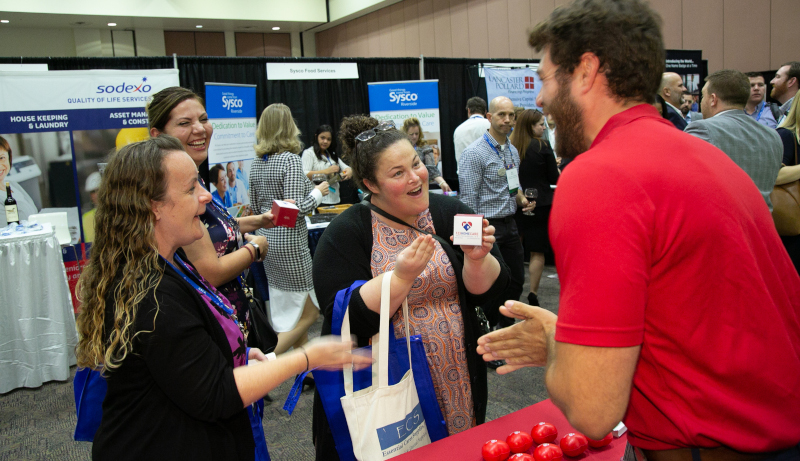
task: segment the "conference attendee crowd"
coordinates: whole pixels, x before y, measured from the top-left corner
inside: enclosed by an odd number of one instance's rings
[[[691,111],[692,99],[679,74],[665,73],[659,19],[641,0],[582,0],[557,10],[530,33],[530,45],[544,52],[538,71],[542,81],[536,108],[518,109],[508,97],[466,100],[466,121],[451,134],[457,151],[443,157],[440,139],[431,139],[415,117],[396,125],[357,113],[301,134],[287,105],[268,105],[259,116],[252,166],[245,172],[235,163],[212,166],[208,185],[202,178],[213,133],[201,95],[177,86],[156,93],[147,106],[150,137],[112,152],[98,186],[91,256],[80,279],[78,365],[104,371],[108,388],[93,448],[93,459],[267,459],[259,412],[268,393],[286,380],[311,372],[300,386],[314,386],[314,371],[370,366],[373,358],[353,351],[379,332],[382,283],[391,285],[391,326],[396,337],[419,335],[425,347],[429,373],[449,436],[486,422],[488,367],[503,375],[526,366],[544,366],[549,395],[574,426],[592,438],[603,438],[621,419],[628,425],[630,450],[625,459],[800,459],[800,223],[781,197],[800,179],[800,62],[786,62],[772,79],[772,104],[766,100],[763,75],[727,70],[711,73],[701,91],[700,114]],[[268,279],[268,323],[278,339],[267,352],[253,342],[255,317],[246,275],[260,263]],[[340,459],[318,388],[313,399],[313,441],[318,461]],[[539,307],[538,289],[546,259],[555,257],[561,288],[558,316]],[[457,245],[453,241],[455,215],[481,215],[481,244]],[[307,217],[328,205],[343,205],[321,236],[313,254],[309,247]],[[353,343],[337,339],[333,306],[341,292],[348,290]],[[291,226],[277,225],[272,204],[283,201],[298,209]],[[360,203],[345,203],[339,186],[349,181],[364,194]],[[12,150],[0,137],[0,180],[6,173]],[[309,338],[309,329],[322,316],[322,338]],[[527,260],[530,291],[520,304]],[[235,205],[247,205],[242,217],[230,214]],[[408,320],[399,307],[408,299]]]

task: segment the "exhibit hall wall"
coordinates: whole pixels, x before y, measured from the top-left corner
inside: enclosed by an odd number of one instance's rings
[[[316,33],[316,52],[318,57],[409,57],[422,55],[435,57],[528,59],[540,57],[527,44],[527,30],[548,16],[556,7],[567,4],[569,0],[405,0],[396,4],[342,24]],[[800,16],[800,0],[649,0],[652,7],[662,16],[665,49],[702,50],[711,72],[725,68],[753,71],[776,69],[786,61],[800,59],[800,35],[795,33],[797,20]]]

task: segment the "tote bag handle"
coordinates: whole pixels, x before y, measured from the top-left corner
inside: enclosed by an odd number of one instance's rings
[[[388,271],[383,274],[381,289],[381,305],[379,333],[372,337],[373,352],[377,342],[378,348],[377,356],[373,354],[376,363],[373,363],[373,370],[377,367],[377,373],[373,372],[373,387],[385,388],[389,386],[388,378],[389,333],[390,323],[390,299],[391,277],[394,271]],[[407,299],[404,299],[402,303],[409,363],[409,369],[411,369],[411,355]],[[353,395],[353,373],[351,365],[346,365],[343,370],[344,379],[345,395]],[[343,342],[350,343],[351,339],[349,315],[349,305],[342,320],[341,338]],[[380,338],[387,338],[382,342]]]

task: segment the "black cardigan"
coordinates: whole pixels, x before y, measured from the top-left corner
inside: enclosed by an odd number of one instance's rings
[[[182,277],[162,261],[165,268],[162,280],[138,305],[133,330],[139,333],[134,340],[132,353],[125,358],[119,368],[107,372],[108,391],[103,404],[103,416],[92,447],[93,459],[117,461],[129,459],[166,460],[184,459],[201,460],[253,460],[255,447],[248,417],[233,377],[233,356],[224,332],[208,306]],[[112,294],[106,298],[105,338],[112,327],[114,306]],[[179,250],[180,256],[186,261],[185,255]]]
[[[373,278],[370,264],[373,244],[371,217],[371,210],[363,204],[356,204],[334,219],[320,238],[314,257],[313,276],[316,294],[324,315],[322,334],[330,334],[333,304],[337,292],[348,287],[357,280],[369,280]],[[481,333],[475,307],[495,299],[505,290],[509,280],[507,268],[497,247],[493,247],[491,253],[500,263],[501,271],[491,288],[485,293],[476,295],[466,291],[462,276],[464,254],[459,247],[451,244],[449,238],[453,233],[453,219],[456,214],[475,214],[472,210],[458,199],[438,194],[430,194],[430,212],[436,234],[449,244],[443,246],[456,273],[465,331],[465,344],[475,416],[479,425],[485,421],[487,399],[487,373],[485,363],[477,352],[477,340]],[[351,332],[357,336],[359,345],[366,345],[370,337],[378,332],[380,315],[368,309],[361,298],[359,288],[353,292],[350,302]],[[313,428],[318,460],[338,460],[333,441],[319,397],[315,395]]]

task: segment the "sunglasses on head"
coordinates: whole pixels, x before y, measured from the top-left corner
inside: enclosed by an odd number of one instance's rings
[[[358,142],[364,142],[368,141],[376,136],[380,132],[396,129],[395,122],[391,120],[387,120],[382,122],[374,128],[362,132],[354,139]]]

